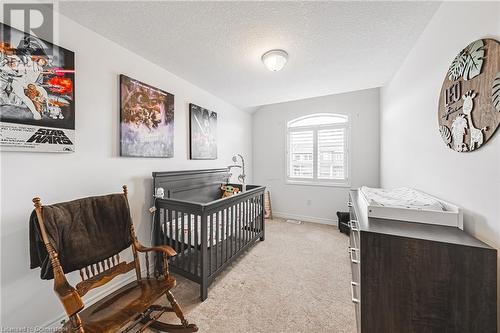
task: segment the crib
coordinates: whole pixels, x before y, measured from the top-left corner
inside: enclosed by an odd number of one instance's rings
[[[221,272],[234,260],[258,240],[263,241],[265,237],[264,210],[264,196],[265,186],[247,185],[246,191],[227,198],[221,198],[220,186],[228,181],[229,169],[221,169],[196,170],[167,172],[153,172],[154,194],[159,187],[164,189],[165,194],[163,199],[155,199],[155,216],[153,224],[154,245],[168,245],[175,249],[178,254],[170,260],[170,270],[195,282],[200,284],[200,297],[203,302],[208,296],[208,287]],[[162,261],[158,260],[154,262],[156,271],[161,271]],[[229,184],[233,186],[241,188],[240,184]]]

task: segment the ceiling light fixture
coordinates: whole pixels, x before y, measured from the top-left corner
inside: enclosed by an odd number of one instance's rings
[[[262,55],[262,61],[269,70],[275,72],[280,71],[284,67],[287,62],[288,58],[288,55],[286,51],[277,49],[275,50],[271,50],[267,52]]]

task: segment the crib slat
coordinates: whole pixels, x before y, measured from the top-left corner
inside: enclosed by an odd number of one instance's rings
[[[258,229],[257,230],[258,211],[260,204],[259,206],[260,197],[256,197],[256,201],[254,205],[254,238],[255,236],[256,238]]]
[[[179,211],[176,210],[175,213],[175,232],[174,230],[175,238],[176,252],[179,253],[180,247],[179,241],[180,243],[179,234]]]
[[[169,246],[172,247],[172,241],[173,235],[172,231],[173,217],[171,209],[167,210],[167,220],[169,232],[168,243]]]
[[[220,226],[219,224],[219,228],[220,242],[219,240],[220,248],[220,265],[222,265],[224,261],[224,242],[223,244],[224,238],[224,211],[222,210],[218,212],[219,220]]]
[[[193,273],[194,273],[191,268],[192,268],[191,263],[191,248],[193,244],[191,235],[193,224],[190,222],[193,221],[193,214],[188,214],[188,222],[187,226],[188,230],[187,249],[188,263],[187,261],[188,268],[188,272]]]
[[[185,219],[186,219],[185,223],[185,227],[183,235],[184,239],[184,246],[183,244],[184,250],[184,256],[186,257],[184,266],[185,268],[188,272],[190,271],[189,260],[188,252],[190,247],[189,232],[190,228],[191,230],[190,217],[191,216],[189,213],[185,213]]]
[[[221,244],[224,252],[221,259],[221,264],[225,263],[227,256],[227,237],[226,226],[227,222],[226,215],[226,209],[223,209],[221,212],[221,218],[222,224],[221,237],[224,241],[225,242]]]
[[[250,217],[249,218],[249,230],[250,240],[253,240],[253,211],[254,207],[253,202],[253,198],[250,198],[249,203],[249,213]]]
[[[233,252],[233,248],[234,234],[233,229],[234,223],[233,225],[234,220],[233,217],[234,209],[234,205],[230,207],[230,216],[229,218],[230,222],[229,226],[230,226],[230,247],[230,255],[232,258]]]
[[[227,207],[224,212],[225,212],[224,226],[225,232],[225,237],[226,243],[225,241],[226,246],[225,253],[225,262],[227,262],[228,258],[228,247],[230,240],[228,230],[229,216],[228,214],[229,210]]]
[[[235,247],[236,253],[239,249],[239,241],[240,235],[239,230],[239,222],[240,224],[239,217],[239,204],[238,202],[235,206],[236,210],[235,208],[235,234],[236,240]]]
[[[217,241],[216,237],[215,214],[212,214],[211,217],[211,232],[212,242],[210,243],[211,255],[212,257],[213,255],[213,260],[212,258],[214,265],[213,270],[215,270],[216,265],[217,267],[216,258],[216,247]]]
[[[172,223],[171,221],[172,227],[172,232],[171,236],[172,240],[172,246],[177,253],[178,251],[178,236],[177,238],[178,231],[177,233],[178,228],[177,211],[173,210],[172,213]]]
[[[162,244],[169,245],[170,245],[170,237],[167,237],[167,234],[169,231],[168,227],[169,223],[169,219],[168,214],[169,210],[167,209],[161,209],[161,213],[163,213],[160,217],[162,227],[161,231],[162,229],[163,240]]]
[[[168,245],[173,248],[174,248],[173,240],[173,236],[174,218],[173,212],[170,208],[168,211],[168,220],[167,220],[169,232],[168,240],[169,244]]]
[[[232,236],[233,240],[231,243],[232,247],[232,251],[230,251],[234,254],[236,251],[236,212],[236,205],[233,205],[232,210],[232,230],[233,228]]]
[[[252,200],[251,198],[247,201],[248,217],[248,227],[247,225],[248,231],[248,240],[251,241],[252,237],[252,227],[251,229],[252,221]]]
[[[224,242],[224,227],[223,214],[223,210],[222,210],[217,213],[219,222],[219,241],[218,248],[220,248],[220,257],[219,265],[220,267],[223,263],[224,246],[223,240]]]
[[[255,200],[254,205],[254,218],[253,223],[254,237],[256,237],[257,226],[256,223],[257,225],[258,210],[257,212],[258,206],[257,201],[258,203],[258,196]]]
[[[202,244],[201,239],[199,245],[198,244],[198,238],[199,240],[198,231],[199,215],[196,215],[195,217],[194,234],[194,241],[193,243],[195,247],[195,266],[194,264],[195,274],[197,276],[199,276],[198,270],[199,254],[200,253]],[[200,250],[198,250],[198,245],[199,247]]]
[[[243,235],[243,247],[246,243],[246,208],[246,203],[247,202],[243,201],[242,206],[242,219],[243,227],[242,231]]]
[[[209,252],[209,268],[210,276],[212,273],[212,262],[213,248],[212,244],[213,230],[212,221],[213,223],[213,217],[214,216],[211,215],[207,216],[208,239],[207,245]]]
[[[259,195],[259,204],[257,208],[257,213],[259,217],[258,221],[259,223],[257,230],[257,231],[259,234],[261,230],[261,226],[260,221],[261,221],[260,217],[263,203],[262,201],[262,197]]]
[[[256,236],[257,231],[257,227],[258,209],[258,202],[259,198],[255,196],[254,201],[253,211],[254,213],[253,225],[254,239]]]
[[[181,212],[181,241],[180,246],[181,252],[180,258],[181,262],[181,267],[184,268],[185,262],[184,258],[185,242],[185,232],[184,234],[185,228],[185,224],[186,214],[183,212]]]
[[[219,237],[220,224],[218,223],[220,222],[219,215],[220,212],[218,212],[214,215],[216,215],[216,226],[215,233],[216,231],[216,236],[215,241],[216,239],[215,250],[215,269],[217,269],[219,267],[218,262],[218,250],[220,238]]]
[[[241,202],[240,204],[239,202],[239,207],[238,211],[239,215],[239,231],[240,235],[239,239],[240,239],[239,245],[239,249],[241,249],[242,245],[243,237],[243,223],[244,225],[243,216],[243,202]]]
[[[250,199],[250,204],[251,210],[250,208],[251,215],[250,224],[251,230],[250,228],[251,234],[251,239],[253,240],[255,236],[255,230],[254,226],[255,220],[255,199],[254,197]]]
[[[249,203],[249,213],[250,215],[249,226],[250,240],[253,240],[254,236],[253,234],[254,230],[253,227],[253,223],[254,219],[253,218],[254,202],[254,198],[250,198]]]
[[[243,204],[244,208],[244,213],[243,211],[244,217],[244,245],[246,245],[248,241],[248,202],[246,199]]]
[[[240,225],[239,229],[240,235],[240,250],[244,245],[244,204],[243,200],[240,204],[239,211],[238,209],[239,215],[239,219]]]
[[[252,231],[251,227],[252,219],[252,209],[251,198],[247,200],[247,215],[248,217],[247,226],[248,242],[250,242],[252,238]]]
[[[251,198],[250,201],[249,205],[250,215],[250,237],[252,241],[254,237],[254,230],[253,226],[254,218],[254,206],[255,208],[254,202],[254,198]]]
[[[247,243],[251,241],[250,240],[252,236],[251,231],[253,230],[250,228],[252,221],[252,205],[250,201],[252,200],[248,199],[247,202]]]

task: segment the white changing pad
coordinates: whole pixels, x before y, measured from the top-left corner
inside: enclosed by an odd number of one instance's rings
[[[361,190],[370,205],[378,205],[386,207],[390,207],[407,208],[419,210],[447,211],[445,207],[440,201],[433,197],[411,188],[405,187],[390,189],[374,188],[363,186],[362,185]]]

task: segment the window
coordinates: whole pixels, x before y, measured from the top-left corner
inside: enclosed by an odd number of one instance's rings
[[[348,117],[344,115],[334,114],[316,114],[298,118],[287,123],[287,181],[291,183],[306,184],[329,185],[348,185],[348,132],[349,126]]]

